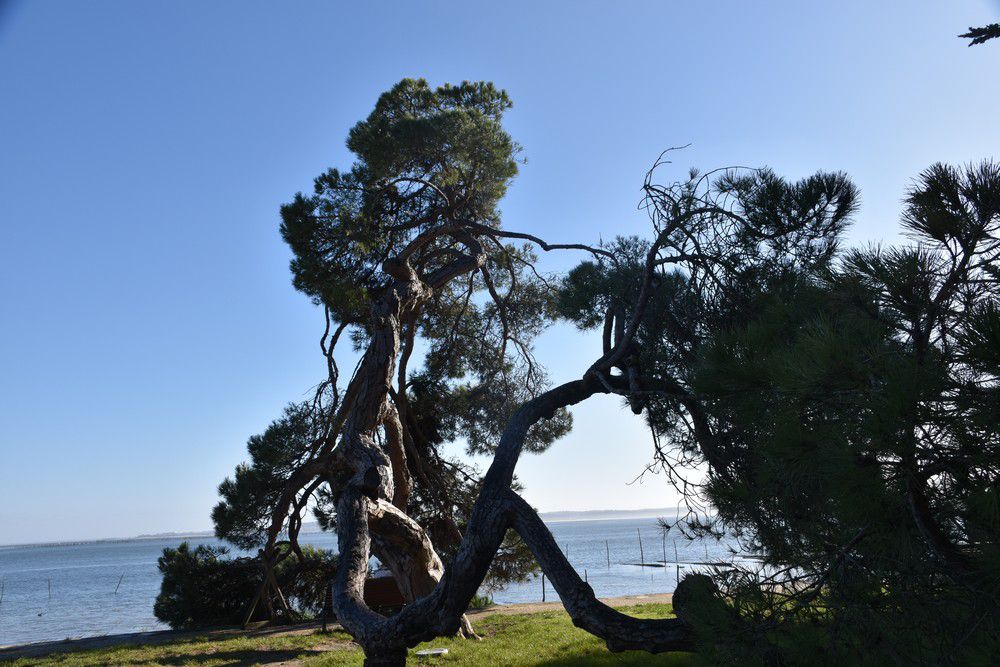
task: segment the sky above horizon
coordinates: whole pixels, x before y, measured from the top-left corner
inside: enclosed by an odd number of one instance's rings
[[[934,161],[961,163],[1000,156],[1000,41],[970,48],[955,36],[969,26],[1000,22],[1000,2],[993,0],[800,2],[303,3],[0,2],[0,544],[208,529],[218,483],[245,457],[245,440],[278,416],[285,403],[302,399],[325,372],[318,344],[323,314],[289,284],[288,251],[278,235],[278,207],[328,167],[351,164],[344,142],[349,127],[369,113],[379,94],[404,77],[424,77],[432,84],[491,79],[515,101],[505,124],[528,158],[502,206],[506,226],[554,241],[590,242],[649,230],[636,206],[644,173],[663,148],[689,144],[663,178],[682,177],[689,166],[766,165],[793,179],[821,170],[845,170],[862,190],[862,209],[849,236],[850,243],[898,242],[899,203],[911,179]],[[574,409],[575,431],[541,456],[524,456],[517,470],[528,500],[542,511],[666,507],[678,500],[661,476],[630,484],[652,457],[652,445],[639,419],[606,396]],[[536,353],[558,383],[581,375],[600,347],[595,337],[558,324],[539,339]],[[543,257],[544,270],[566,270],[582,257],[568,253]]]

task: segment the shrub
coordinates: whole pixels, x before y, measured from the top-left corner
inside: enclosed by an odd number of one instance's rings
[[[158,561],[158,568],[163,576],[160,592],[154,604],[154,616],[177,630],[241,624],[262,582],[262,569],[257,558],[230,557],[228,548],[199,545],[193,549],[185,541],[176,549],[166,548]],[[303,614],[316,613],[321,609],[325,587],[335,573],[336,559],[330,552],[309,547],[303,549],[303,561],[292,555],[284,559],[275,570],[275,576],[292,609]],[[257,604],[252,621],[266,618],[266,604]],[[276,600],[272,606],[279,608]]]

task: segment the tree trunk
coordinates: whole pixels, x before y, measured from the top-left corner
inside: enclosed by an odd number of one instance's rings
[[[379,520],[398,521],[403,535],[410,534],[405,522],[395,515],[388,502],[369,509],[370,501],[356,493],[346,492],[338,505],[338,530],[342,559],[336,584],[337,607],[343,624],[372,660],[382,660],[371,664],[405,664],[405,648],[438,636],[454,634],[462,625],[462,615],[481,584],[507,530],[512,527],[527,544],[554,585],[575,624],[604,639],[611,651],[642,650],[653,652],[689,650],[693,643],[690,627],[679,619],[634,619],[598,602],[590,586],[581,580],[560,551],[548,529],[533,510],[509,488],[528,428],[543,419],[551,417],[558,408],[575,404],[597,393],[609,392],[620,379],[588,377],[556,387],[524,405],[509,422],[487,475],[456,557],[432,591],[408,605],[398,614],[387,619],[370,612],[359,596],[365,573],[370,536],[367,517],[374,514]]]
[[[369,526],[372,533],[372,550],[376,557],[391,570],[406,604],[432,593],[443,575],[444,567],[429,538],[423,528],[408,516],[393,506],[381,501],[369,514]],[[463,615],[459,635],[478,639],[468,618]]]
[[[435,587],[443,572],[443,565],[426,534],[418,524],[398,509],[385,501],[378,501],[369,514],[369,526],[371,530],[373,554],[392,571],[405,602],[410,602],[429,593]]]
[[[575,624],[604,639],[611,650],[639,649],[655,652],[690,649],[691,629],[680,619],[633,619],[598,602],[590,586],[579,578],[536,513],[510,489],[516,465],[530,427],[553,416],[557,410],[580,402],[597,393],[631,393],[626,380],[605,374],[622,354],[633,325],[582,379],[560,385],[523,404],[507,424],[453,562],[446,572],[424,531],[397,506],[407,493],[396,485],[407,483],[403,470],[393,469],[405,462],[398,425],[388,401],[396,359],[400,351],[400,322],[413,315],[437,287],[484,264],[485,255],[479,242],[461,229],[440,229],[467,246],[471,254],[435,271],[422,283],[406,260],[413,249],[434,239],[422,235],[396,258],[386,261],[383,268],[394,280],[372,308],[369,345],[348,390],[355,400],[341,432],[338,456],[350,475],[337,500],[337,527],[340,561],[334,586],[334,605],[341,623],[365,651],[367,665],[405,665],[407,648],[438,636],[456,634],[467,622],[463,614],[479,588],[508,529],[513,528],[527,544],[554,585]],[[413,601],[397,614],[387,618],[373,612],[363,601],[363,590],[373,546],[378,557],[391,569],[405,599]],[[377,429],[387,421],[388,451],[377,442]]]
[[[392,502],[404,505],[410,489],[397,489],[397,484],[408,485],[399,419],[389,397],[396,360],[400,350],[401,321],[417,310],[431,295],[431,290],[420,280],[404,260],[387,260],[384,268],[395,280],[373,306],[371,332],[368,346],[351,384],[355,399],[354,406],[343,427],[338,454],[351,475],[337,502],[338,541],[341,561],[334,587],[334,604],[341,622],[365,651],[367,664],[390,665],[405,664],[407,643],[404,637],[392,632],[387,619],[369,610],[363,599],[363,587],[373,546],[375,555],[391,569],[405,600],[415,600],[435,591],[443,571],[443,566],[425,531]],[[377,443],[376,435],[379,426],[387,427],[388,452]],[[455,266],[473,270],[485,260],[485,256],[477,256]],[[463,606],[449,635],[467,625]]]

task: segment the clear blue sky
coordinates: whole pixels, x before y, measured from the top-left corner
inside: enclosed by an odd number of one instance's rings
[[[642,174],[663,147],[691,143],[676,167],[767,164],[794,178],[818,169],[845,169],[862,188],[864,209],[852,234],[856,242],[896,239],[898,203],[910,178],[934,160],[962,162],[1000,154],[1000,42],[969,49],[954,36],[968,26],[1000,21],[1000,3],[984,0],[855,0],[836,2],[552,2],[454,3],[49,2],[3,4],[0,26],[0,544],[208,528],[217,483],[243,458],[245,438],[265,427],[287,401],[300,399],[324,372],[317,347],[321,314],[289,286],[288,252],[277,234],[277,207],[328,166],[347,166],[346,131],[370,110],[379,93],[404,76],[425,77],[433,83],[485,78],[508,90],[515,102],[508,129],[524,145],[528,161],[504,204],[506,225],[556,240],[586,240],[647,230],[635,207]],[[651,447],[638,421],[609,399],[576,411],[577,432],[540,457],[526,458],[519,469],[530,501],[543,510],[665,506],[675,501],[661,479],[626,487],[650,457]],[[558,381],[577,376],[596,352],[596,341],[559,326],[539,341],[538,352]],[[546,259],[549,269],[566,268],[576,257]]]

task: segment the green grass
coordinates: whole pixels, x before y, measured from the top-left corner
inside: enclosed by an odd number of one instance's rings
[[[574,665],[695,665],[694,658],[687,654],[665,654],[655,656],[640,652],[610,654],[601,640],[573,626],[567,614],[560,610],[517,615],[491,614],[474,617],[474,626],[484,641],[438,639],[419,646],[411,651],[410,664],[485,665],[492,667],[526,665],[567,666]],[[194,665],[206,667],[238,664],[242,665],[296,661],[307,667],[361,666],[363,655],[344,632],[337,632],[293,636],[241,637],[224,639],[201,637],[158,645],[110,648],[59,654],[7,663],[14,666],[41,665],[73,667],[95,667],[99,665]],[[671,605],[643,605],[623,609],[627,614],[643,617],[665,617],[671,614]],[[440,658],[418,659],[412,651],[432,647],[448,648],[449,654]]]
[[[449,654],[440,658],[412,660],[414,664],[437,664],[479,666],[538,665],[552,666],[656,665],[685,666],[694,664],[693,657],[687,654],[669,654],[653,655],[641,652],[609,653],[602,640],[573,626],[567,614],[561,610],[529,614],[507,615],[496,614],[476,617],[473,624],[477,632],[484,638],[481,642],[451,639],[438,639],[418,646],[414,650],[435,647],[448,648]],[[621,609],[630,615],[649,618],[660,618],[672,615],[671,605],[643,605]],[[311,667],[316,666],[351,665],[360,663],[336,662],[338,656],[328,656],[305,663]]]

